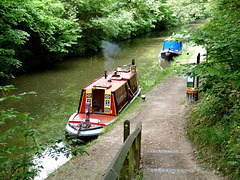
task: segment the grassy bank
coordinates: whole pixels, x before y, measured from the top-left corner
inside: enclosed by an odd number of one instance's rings
[[[202,96],[199,103],[194,107],[188,115],[188,135],[197,147],[199,161],[207,167],[214,167],[217,171],[221,171],[228,179],[240,179],[240,135],[240,115],[239,111],[240,103],[240,95],[239,91],[233,90],[230,88],[228,88],[228,92],[219,91],[214,93],[204,92],[206,93],[201,92]]]

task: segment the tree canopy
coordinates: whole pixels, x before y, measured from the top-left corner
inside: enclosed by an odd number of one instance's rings
[[[99,0],[0,0],[0,51],[1,55],[0,64],[0,76],[5,77],[10,77],[12,72],[22,67],[24,68],[38,66],[46,63],[50,63],[58,61],[69,55],[82,55],[90,50],[97,50],[101,45],[102,40],[123,40],[149,31],[155,28],[170,26],[189,21],[203,16],[205,12],[204,6],[200,5],[201,9],[196,8],[192,10],[191,4],[189,0],[181,0],[176,3],[172,0],[167,1],[165,0],[134,0],[130,1],[126,0],[107,0],[103,1]],[[189,11],[182,13],[182,10],[187,2]]]

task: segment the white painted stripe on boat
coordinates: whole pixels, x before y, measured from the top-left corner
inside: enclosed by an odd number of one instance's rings
[[[147,150],[147,153],[179,153],[179,151],[177,150]]]
[[[182,169],[169,169],[155,168],[147,168],[146,170],[150,172],[166,173],[194,173],[195,171],[194,170]]]

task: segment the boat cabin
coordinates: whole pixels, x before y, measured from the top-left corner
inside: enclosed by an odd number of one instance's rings
[[[138,83],[136,70],[134,65],[128,65],[130,66],[118,67],[106,73],[102,76],[85,87],[82,90],[78,111],[79,114],[85,113],[85,102],[89,102],[91,107],[90,113],[95,114],[106,114],[110,115],[117,116],[130,101],[134,96],[137,92],[139,87]]]

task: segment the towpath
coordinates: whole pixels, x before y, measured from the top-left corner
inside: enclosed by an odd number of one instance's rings
[[[77,156],[60,168],[51,176],[47,179],[69,179],[92,180],[100,179],[106,170],[121,146],[123,141],[123,122],[128,119],[131,123],[131,130],[133,131],[138,120],[142,120],[142,150],[143,172],[143,178],[146,180],[157,180],[161,179],[166,180],[219,180],[223,179],[212,171],[204,168],[198,163],[195,154],[195,150],[187,138],[185,132],[186,121],[184,115],[188,108],[185,100],[186,82],[186,77],[179,77],[175,76],[165,80],[165,82],[159,84],[146,94],[146,100],[140,100],[134,109],[122,116],[120,121],[117,122],[112,129],[97,139],[93,145],[87,148],[87,150],[90,156]],[[201,49],[191,58],[192,61],[196,61],[197,55]]]

